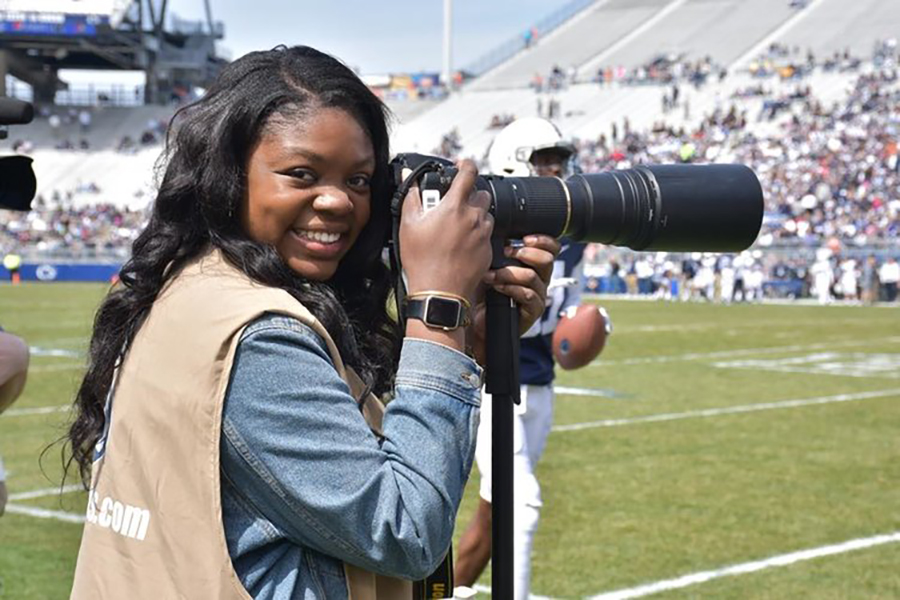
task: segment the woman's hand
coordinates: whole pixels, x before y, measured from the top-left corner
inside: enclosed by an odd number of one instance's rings
[[[484,283],[499,292],[512,298],[519,306],[520,320],[520,334],[524,334],[542,315],[546,307],[547,288],[552,274],[553,263],[560,250],[560,243],[555,238],[545,235],[532,235],[524,237],[524,245],[519,247],[506,246],[505,250],[506,256],[519,261],[523,265],[509,266],[488,272],[484,278]],[[484,365],[484,353],[486,308],[483,299],[474,307],[469,341],[479,362]]]
[[[401,260],[407,278],[409,294],[428,290],[444,292],[464,297],[474,304],[477,289],[490,265],[491,257],[490,237],[493,230],[493,217],[489,214],[490,198],[489,193],[473,189],[478,172],[472,160],[462,160],[458,166],[459,170],[448,192],[436,207],[427,212],[423,212],[418,187],[414,185],[404,201],[399,235]]]

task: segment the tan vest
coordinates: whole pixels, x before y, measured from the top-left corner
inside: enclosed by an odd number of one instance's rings
[[[362,384],[352,371],[346,370],[333,340],[314,316],[288,293],[252,282],[214,251],[186,267],[160,295],[139,330],[116,377],[112,417],[104,455],[94,461],[87,515],[71,597],[78,600],[128,599],[250,599],[234,572],[226,545],[221,511],[219,449],[223,404],[237,345],[244,327],[265,312],[288,314],[313,328],[326,342],[336,370],[358,398]],[[380,576],[345,563],[350,600],[411,599],[412,582]],[[371,395],[361,403],[369,427],[380,431],[383,405]]]

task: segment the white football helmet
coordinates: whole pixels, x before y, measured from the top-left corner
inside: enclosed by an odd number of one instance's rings
[[[573,169],[573,160],[576,151],[573,145],[563,140],[563,136],[554,124],[544,119],[535,117],[528,117],[515,120],[504,128],[494,139],[488,150],[487,159],[487,166],[491,174],[518,177],[536,176],[536,172],[532,161],[537,153],[551,150],[562,157],[564,165],[562,177],[571,176]]]

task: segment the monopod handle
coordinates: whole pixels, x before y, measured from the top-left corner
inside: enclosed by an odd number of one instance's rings
[[[496,598],[514,598],[513,559],[514,555],[513,538],[514,507],[513,500],[514,481],[513,468],[513,403],[519,403],[519,313],[515,302],[509,297],[489,289],[486,296],[486,379],[487,391],[491,396],[493,414],[492,434],[492,595]],[[494,247],[495,266],[503,255],[502,242]]]

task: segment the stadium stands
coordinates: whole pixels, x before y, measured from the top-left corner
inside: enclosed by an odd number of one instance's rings
[[[662,290],[673,277],[689,287],[687,296],[709,296],[703,283],[729,265],[759,282],[759,295],[811,295],[810,270],[818,250],[827,244],[835,280],[858,278],[869,254],[882,258],[897,251],[900,216],[896,106],[900,100],[897,41],[886,42],[884,23],[900,21],[900,4],[863,0],[851,6],[836,0],[738,2],[734,0],[598,0],[526,49],[443,101],[387,100],[397,120],[392,139],[393,152],[415,151],[481,159],[502,124],[517,116],[548,115],[566,135],[578,141],[582,166],[588,171],[628,167],[638,163],[728,161],[747,163],[759,174],[768,200],[763,230],[753,253],[709,264],[709,257],[638,257],[614,250],[594,257],[619,263],[622,281],[638,269],[646,275],[643,290]],[[159,155],[162,132],[174,109],[166,107],[92,107],[89,128],[78,122],[82,109],[61,108],[44,112],[34,125],[14,129],[9,142],[35,158],[41,202],[29,220],[41,223],[42,251],[68,250],[124,256],[152,195],[153,166]],[[0,241],[0,252],[34,243],[22,220],[0,217],[9,227]],[[610,271],[599,288],[621,288]],[[122,226],[76,226],[94,219]],[[546,77],[538,86],[532,77],[541,71]]]
[[[881,0],[856,0],[849,2],[842,0],[816,0],[804,12],[805,17],[777,38],[777,41],[790,47],[809,48],[816,55],[822,57],[847,49],[855,56],[871,56],[875,40],[884,40],[898,36],[898,23],[900,23],[900,3]]]
[[[558,28],[494,69],[489,71],[470,84],[471,90],[485,90],[527,86],[535,73],[548,73],[555,64],[567,68],[573,65],[578,66],[606,49],[631,30],[647,20],[667,4],[667,0],[599,0]]]
[[[786,0],[755,0],[751,3],[744,0],[679,0],[667,6],[668,11],[657,15],[620,43],[581,65],[578,74],[580,79],[591,79],[600,68],[612,65],[631,67],[644,64],[660,55],[684,55],[695,58],[710,56],[715,63],[728,65],[740,56],[794,13]]]

